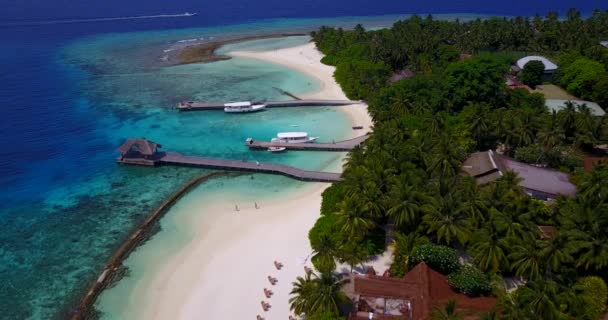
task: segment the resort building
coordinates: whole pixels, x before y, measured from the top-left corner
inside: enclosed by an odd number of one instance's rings
[[[506,156],[497,154],[491,150],[487,151],[473,153],[463,164],[463,169],[467,174],[476,178],[479,184],[486,184],[499,178],[508,170],[515,172],[522,179],[519,184],[527,194],[537,199],[544,200],[554,199],[559,195],[573,197],[576,193],[576,187],[570,182],[567,174],[554,170],[534,166],[516,161]]]
[[[607,48],[608,48],[608,41],[601,41],[600,44],[601,45]]]
[[[456,301],[456,311],[467,319],[467,316],[477,316],[490,311],[496,303],[496,298],[482,297],[473,298],[456,292],[449,285],[447,277],[432,269],[422,261],[402,278],[397,278],[385,276],[377,276],[373,274],[361,275],[353,275],[355,309],[348,319],[355,320],[375,319],[394,320],[419,320],[428,319],[434,307],[441,307],[451,300]]]
[[[558,112],[566,107],[567,102],[572,102],[577,108],[584,106],[588,107],[593,115],[598,116],[604,116],[605,112],[597,103],[589,101],[575,100],[551,99],[546,99],[545,105],[549,110],[549,112],[555,111]]]
[[[540,56],[527,56],[520,59],[516,62],[517,67],[522,71],[524,67],[528,62],[533,61],[538,61],[542,62],[545,68],[544,72],[546,76],[547,75],[551,75],[557,70],[558,66],[547,58]]]

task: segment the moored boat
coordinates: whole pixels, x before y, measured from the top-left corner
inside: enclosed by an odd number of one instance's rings
[[[242,101],[244,102],[240,102],[228,103],[224,104],[224,111],[227,113],[243,113],[254,112],[263,110],[266,106],[266,104],[260,103],[252,103],[249,101]]]
[[[277,134],[277,138],[274,138],[270,141],[274,142],[283,143],[311,143],[318,139],[318,137],[309,137],[307,132],[283,132]]]
[[[267,150],[267,151],[275,153],[282,152],[286,150],[286,147],[269,147]]]

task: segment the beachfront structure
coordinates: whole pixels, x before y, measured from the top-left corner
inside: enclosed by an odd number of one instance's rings
[[[132,138],[129,139],[118,148],[120,155],[119,161],[123,161],[126,163],[145,165],[153,165],[157,162],[158,148],[162,147],[161,145],[151,141],[144,138],[138,139]]]
[[[520,59],[516,62],[517,67],[522,70],[527,63],[531,61],[539,61],[543,63],[545,69],[544,71],[545,75],[551,75],[557,70],[558,66],[547,58],[540,56],[527,56]]]
[[[601,45],[607,48],[608,48],[608,41],[601,41],[600,44]]]
[[[399,319],[418,320],[428,319],[434,307],[441,307],[451,300],[456,302],[457,311],[462,314],[471,315],[479,315],[490,311],[496,303],[496,299],[489,297],[479,297],[473,298],[456,292],[450,287],[447,277],[430,268],[425,262],[421,262],[402,278],[398,278],[383,276],[377,276],[373,274],[361,275],[353,275],[355,308],[348,319],[353,320],[376,319],[395,320]]]
[[[516,161],[506,156],[497,154],[493,150],[473,153],[463,164],[463,171],[469,175],[475,177],[479,184],[485,184],[500,178],[508,170],[515,172],[522,179],[519,184],[527,194],[537,199],[544,200],[554,199],[559,195],[573,197],[576,193],[576,187],[570,182],[567,174],[554,170],[534,166]]]
[[[604,116],[605,112],[597,103],[589,101],[575,100],[550,99],[549,99],[548,98],[545,102],[546,107],[549,109],[549,113],[553,111],[558,112],[566,107],[567,102],[572,102],[577,108],[584,106],[588,107],[593,115],[598,116]]]

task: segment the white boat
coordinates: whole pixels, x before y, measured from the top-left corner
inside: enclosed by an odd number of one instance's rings
[[[286,147],[269,147],[267,151],[276,153],[278,152],[282,152],[286,150]]]
[[[287,143],[311,143],[318,139],[318,137],[309,137],[307,132],[283,132],[277,134],[277,138],[274,138],[270,141],[274,142]]]
[[[242,101],[244,102],[240,102],[228,103],[224,104],[224,111],[227,113],[241,113],[254,112],[263,110],[266,106],[266,104],[259,103],[255,104],[253,104],[249,101]]]
[[[196,11],[195,13],[186,12],[182,15],[189,17],[191,16],[195,16],[197,15]]]

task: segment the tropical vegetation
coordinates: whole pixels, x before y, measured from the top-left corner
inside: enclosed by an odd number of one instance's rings
[[[570,104],[563,110],[551,113],[545,108],[543,94],[507,89],[504,77],[521,52],[533,52],[559,58],[560,69],[554,81],[574,94],[593,99],[605,107],[608,82],[605,72],[608,54],[598,43],[608,37],[608,11],[596,11],[584,20],[576,10],[570,10],[563,20],[554,12],[546,16],[481,19],[470,21],[438,21],[430,17],[415,16],[395,23],[391,28],[368,31],[359,25],[352,30],[323,27],[311,35],[317,46],[325,55],[323,62],[337,67],[335,77],[350,98],[367,100],[374,123],[374,131],[363,145],[349,153],[344,168],[344,180],[328,188],[323,194],[322,215],[308,235],[314,252],[313,263],[322,275],[299,278],[294,287],[291,307],[297,313],[337,312],[338,298],[334,280],[321,283],[319,279],[330,279],[336,262],[345,262],[353,268],[384,250],[385,226],[390,224],[394,240],[394,262],[390,269],[392,275],[400,277],[421,261],[449,276],[452,287],[465,293],[474,295],[497,294],[500,300],[497,312],[486,317],[495,319],[597,319],[605,309],[607,295],[605,281],[608,269],[608,164],[600,163],[590,171],[581,170],[583,154],[597,151],[596,146],[608,142],[608,117],[595,117],[587,108]],[[577,197],[561,197],[551,202],[536,200],[523,192],[517,174],[508,171],[496,181],[481,185],[461,172],[463,162],[471,152],[493,149],[522,161],[567,172],[577,187]],[[498,277],[522,278],[525,284],[511,294],[494,291],[490,282]],[[456,319],[455,306],[435,309],[433,319]],[[392,83],[388,81],[390,75],[407,68],[417,75]],[[547,237],[538,226],[550,227],[555,231]]]

